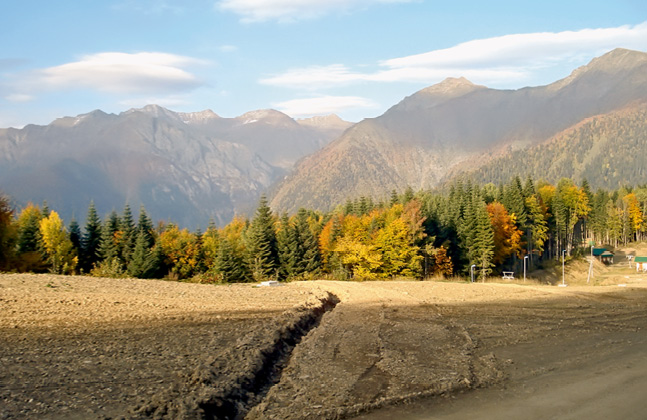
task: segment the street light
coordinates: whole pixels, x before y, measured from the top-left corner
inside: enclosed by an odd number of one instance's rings
[[[561,285],[558,286],[562,287],[566,287],[565,280],[565,256],[566,250],[563,250],[562,253],[562,263],[563,267],[562,274],[563,280]]]
[[[471,270],[471,282],[474,282],[474,267],[475,269],[476,265],[471,265],[470,272]]]
[[[524,284],[526,280],[526,273],[527,259],[530,257],[527,255],[525,256],[524,257]]]

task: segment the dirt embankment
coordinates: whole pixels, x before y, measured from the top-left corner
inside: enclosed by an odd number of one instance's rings
[[[269,288],[255,288],[249,285],[212,286],[155,281],[99,279],[72,277],[4,275],[0,277],[0,332],[5,341],[0,348],[0,399],[0,418],[219,418],[290,419],[350,417],[402,402],[438,401],[437,396],[454,396],[479,388],[501,389],[566,369],[591,369],[580,354],[591,346],[608,355],[644,339],[647,325],[647,289],[639,277],[626,287],[588,287],[419,282],[379,282],[373,283],[307,282]]]

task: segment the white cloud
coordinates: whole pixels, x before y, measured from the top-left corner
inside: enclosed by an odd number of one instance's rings
[[[220,0],[217,4],[218,8],[224,11],[231,12],[240,15],[243,22],[259,22],[273,20],[284,22],[315,18],[335,12],[345,12],[377,4],[396,3],[406,3],[413,0]]]
[[[89,88],[95,90],[112,93],[160,93],[179,92],[191,90],[203,84],[197,77],[183,68],[198,64],[204,64],[204,61],[188,57],[171,54],[155,52],[145,52],[132,54],[117,52],[105,52],[82,57],[79,61],[39,70],[31,74],[21,85],[30,90],[63,90],[81,88]]]
[[[356,71],[342,64],[291,69],[281,74],[259,80],[262,84],[303,89],[318,89],[360,82],[412,82],[435,83],[447,77],[465,77],[477,83],[490,84],[523,84],[544,69],[561,64],[586,61],[617,47],[644,50],[647,45],[647,22],[632,26],[628,25],[612,28],[590,29],[574,31],[515,34],[465,42],[450,48],[431,51],[425,53],[380,61],[373,72]]]
[[[4,97],[4,99],[10,102],[28,102],[33,100],[34,98],[33,96],[25,94],[21,94],[15,93],[17,94],[11,94]]]
[[[368,99],[355,96],[323,96],[310,98],[290,100],[271,104],[273,107],[282,112],[293,117],[297,117],[317,115],[326,115],[343,111],[348,109],[367,108],[378,108],[379,105]]]
[[[235,52],[238,50],[238,47],[233,45],[220,45],[222,46],[218,47],[219,50],[224,53]]]

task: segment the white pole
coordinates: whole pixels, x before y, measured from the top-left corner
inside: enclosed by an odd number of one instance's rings
[[[561,286],[564,287],[566,286],[565,281],[565,256],[566,250],[563,250],[562,254],[563,256],[563,281]]]
[[[527,259],[530,257],[527,255],[525,256],[524,257],[524,284],[526,281],[526,275]]]
[[[472,265],[471,268],[471,282],[474,282],[474,269],[476,266],[477,265]]]

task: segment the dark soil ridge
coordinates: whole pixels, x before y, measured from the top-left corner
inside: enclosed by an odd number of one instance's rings
[[[311,298],[302,306],[282,314],[273,327],[253,332],[241,339],[231,348],[207,361],[193,372],[178,383],[173,384],[167,391],[159,393],[131,410],[124,418],[135,419],[220,419],[235,420],[242,419],[255,405],[259,404],[274,384],[278,383],[294,349],[308,333],[317,327],[325,313],[332,310],[340,301],[338,297],[326,291],[323,296]]]

